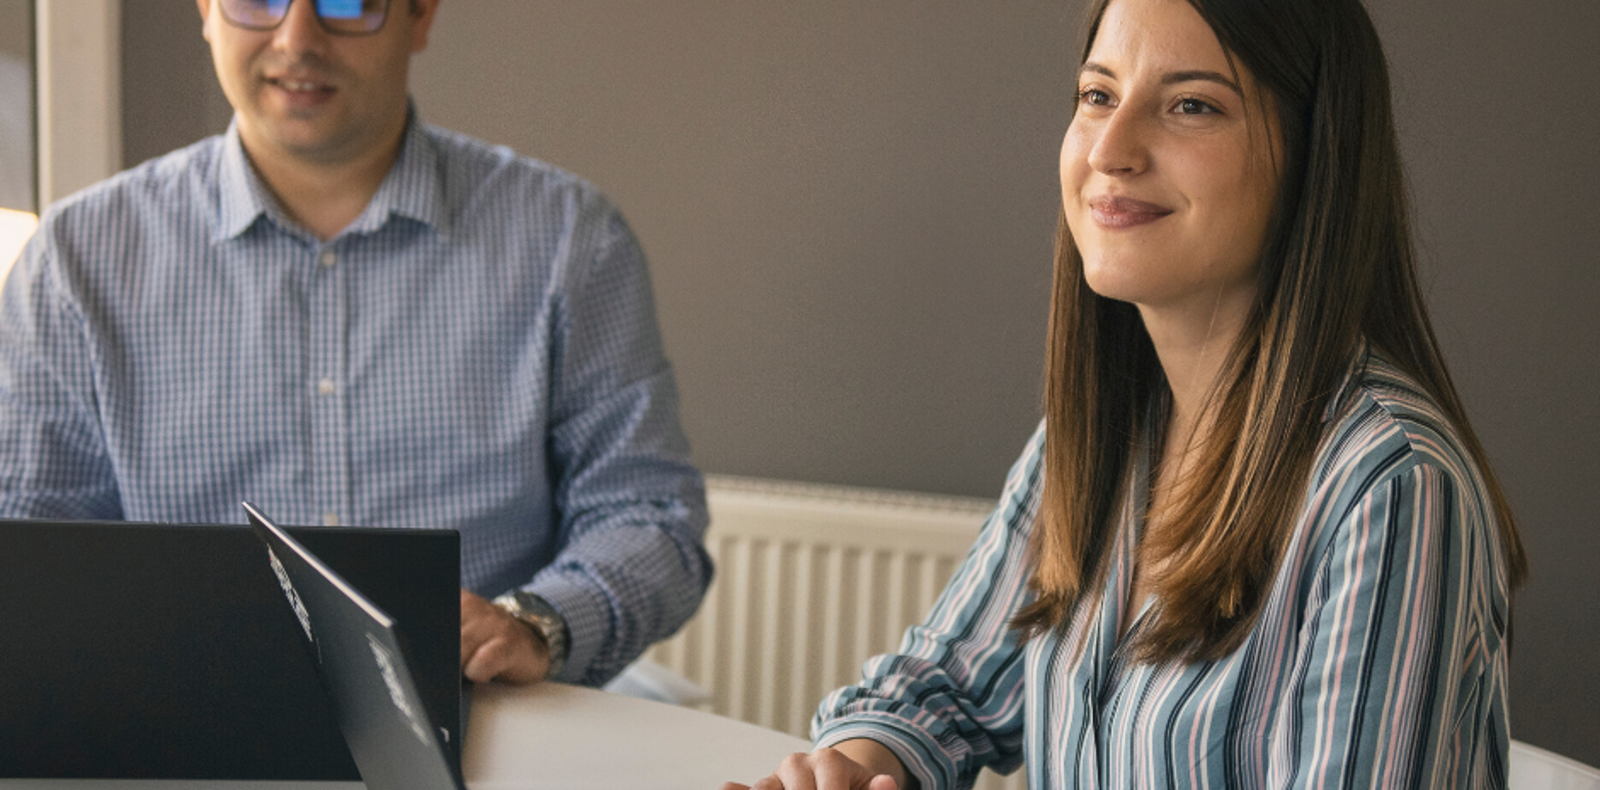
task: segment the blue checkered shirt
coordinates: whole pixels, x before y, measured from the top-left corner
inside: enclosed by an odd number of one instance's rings
[[[324,243],[289,220],[250,166],[235,129],[132,169],[51,207],[5,285],[0,311],[0,516],[224,523],[244,521],[239,501],[250,500],[284,523],[456,528],[462,533],[463,586],[487,597],[518,587],[546,598],[568,621],[572,647],[560,680],[599,684],[692,616],[710,579],[703,483],[687,459],[674,378],[663,354],[642,250],[617,211],[589,185],[549,166],[413,120],[398,160],[362,216]]]

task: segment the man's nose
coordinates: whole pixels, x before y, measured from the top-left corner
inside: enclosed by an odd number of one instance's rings
[[[274,45],[281,50],[294,54],[309,51],[320,51],[327,43],[328,34],[317,17],[316,0],[290,0],[285,17],[274,32]]]

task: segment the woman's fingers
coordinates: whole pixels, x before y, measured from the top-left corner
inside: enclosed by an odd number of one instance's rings
[[[898,790],[892,777],[875,773],[836,750],[831,748],[823,748],[810,753],[792,753],[781,762],[777,772],[748,786],[730,782],[722,786],[721,790]]]

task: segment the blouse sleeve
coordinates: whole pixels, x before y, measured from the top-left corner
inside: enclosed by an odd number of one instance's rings
[[[1272,787],[1441,787],[1500,786],[1504,781],[1509,734],[1505,729],[1506,677],[1504,585],[1494,561],[1493,524],[1461,475],[1433,463],[1413,463],[1386,475],[1347,511],[1319,560],[1307,601],[1289,692],[1279,703],[1268,775]]]
[[[1027,600],[1026,552],[1038,502],[1043,433],[1042,425],[1009,473],[1004,494],[964,560],[923,623],[908,629],[897,654],[874,657],[864,666],[862,683],[834,692],[824,699],[813,722],[813,737],[819,747],[855,738],[870,738],[890,748],[926,790],[971,786],[982,766],[1009,772],[1021,762],[1024,683],[1023,650],[1008,621]]]

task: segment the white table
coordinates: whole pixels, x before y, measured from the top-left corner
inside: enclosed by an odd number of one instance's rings
[[[690,709],[561,684],[544,684],[526,689],[484,684],[475,689],[462,768],[470,790],[716,790],[725,780],[749,783],[772,772],[787,753],[810,750],[809,742],[789,735]],[[362,790],[360,783],[120,780],[62,780],[0,779],[0,790],[343,790]]]
[[[716,790],[727,780],[749,783],[774,771],[783,757],[795,751],[809,751],[811,745],[803,739],[723,717],[661,703],[565,685],[542,685],[524,689],[483,685],[475,692],[462,769],[471,790],[584,790],[652,788],[658,790]]]

